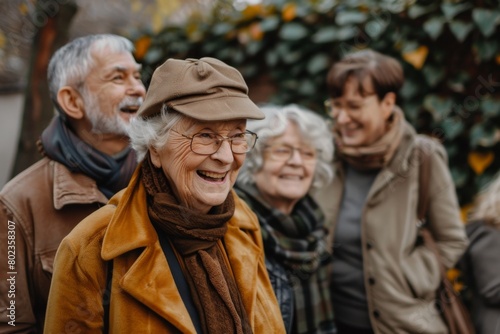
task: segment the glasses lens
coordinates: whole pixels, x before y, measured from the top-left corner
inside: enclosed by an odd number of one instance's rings
[[[231,145],[233,153],[240,154],[249,152],[254,146],[256,137],[254,133],[244,132],[246,133],[241,133],[230,138],[231,142],[232,145]]]
[[[289,160],[293,153],[293,148],[288,146],[273,146],[275,147],[271,147],[270,151],[271,155],[272,158],[279,161],[285,161]]]
[[[221,145],[224,140],[229,140],[231,144],[231,148],[233,153],[240,154],[249,152],[254,146],[256,141],[256,135],[252,133],[244,132],[233,136],[229,138],[225,138],[215,133],[201,133],[197,134],[192,137],[191,148],[194,153],[205,155],[210,155],[215,153],[219,149]]]
[[[218,149],[220,145],[221,140],[217,134],[213,133],[199,133],[192,136],[191,148],[194,153],[205,155],[209,155],[215,153]]]
[[[276,146],[272,146],[268,149],[271,155],[271,158],[277,161],[287,161],[292,158],[295,150],[299,152],[302,160],[306,162],[315,160],[317,155],[316,150],[313,148],[308,147],[296,148],[286,145],[280,145]]]

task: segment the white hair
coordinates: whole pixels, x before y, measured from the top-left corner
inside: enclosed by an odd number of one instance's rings
[[[267,116],[262,120],[249,120],[247,123],[247,129],[257,134],[258,138],[257,142],[253,150],[248,153],[244,164],[239,172],[238,181],[241,185],[254,183],[253,176],[262,168],[264,161],[263,156],[265,147],[270,140],[281,135],[285,132],[288,122],[293,122],[298,128],[303,139],[313,145],[319,154],[314,177],[312,187],[318,188],[327,184],[333,179],[333,169],[331,164],[333,156],[334,147],[332,134],[325,119],[313,112],[304,108],[294,104],[283,106],[274,106],[270,105],[261,107],[262,112]]]
[[[107,34],[97,34],[95,35],[90,35],[77,38],[62,47],[55,52],[50,61],[48,67],[48,80],[50,97],[59,113],[64,117],[65,113],[62,110],[57,101],[57,95],[59,90],[64,86],[70,86],[82,92],[82,86],[94,63],[93,52],[99,52],[105,49],[113,53],[132,52],[134,49],[132,42],[125,38],[117,35]]]
[[[153,147],[158,150],[165,146],[168,140],[170,130],[179,122],[187,117],[169,108],[164,103],[161,108],[161,111],[158,115],[144,119],[140,115],[131,119],[129,130],[129,135],[132,148],[136,151],[138,162],[140,162],[145,158],[146,154],[151,147]]]
[[[469,218],[471,220],[484,220],[485,222],[500,228],[500,173],[497,173],[490,183],[487,184],[479,193],[476,197],[473,210]]]

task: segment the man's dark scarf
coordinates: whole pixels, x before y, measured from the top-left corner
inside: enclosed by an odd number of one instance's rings
[[[99,190],[108,198],[112,197],[118,191],[126,187],[137,165],[135,152],[130,148],[128,148],[117,156],[113,157],[99,151],[83,141],[69,128],[59,116],[55,116],[41,136],[42,153],[50,158],[66,166],[71,172],[84,174],[96,181]]]
[[[234,198],[230,192],[224,203],[219,206],[214,207],[206,214],[192,210],[180,204],[161,168],[156,168],[148,156],[142,165],[142,178],[148,197],[148,212],[153,224],[167,235],[176,250],[181,256],[180,263],[191,291],[194,303],[200,315],[202,323],[206,333],[237,333],[244,334],[252,332],[241,297],[227,260],[221,249],[221,241],[227,230],[227,223],[233,215],[235,209]]]

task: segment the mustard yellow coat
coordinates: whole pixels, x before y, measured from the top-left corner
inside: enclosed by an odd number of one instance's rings
[[[103,322],[103,293],[106,283],[106,261],[113,260],[113,273],[109,322],[109,333],[195,333],[195,329],[178,291],[155,230],[147,216],[146,195],[138,169],[127,188],[113,197],[107,205],[86,218],[63,240],[55,258],[54,271],[46,316],[45,333],[101,333]],[[229,222],[224,242],[229,261],[254,333],[285,333],[284,327],[279,308],[268,277],[264,262],[263,248],[258,221],[252,211],[234,193],[236,206],[235,214]]]

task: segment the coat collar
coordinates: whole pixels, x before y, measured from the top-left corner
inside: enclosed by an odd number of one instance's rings
[[[105,204],[108,200],[105,195],[101,193],[97,187],[96,182],[91,178],[81,173],[72,173],[63,165],[55,161],[50,161],[53,165],[54,180],[53,185],[53,198],[54,208],[58,210],[69,204],[83,204],[100,203]]]
[[[177,327],[182,332],[196,332],[176,286],[171,272],[159,242],[157,234],[149,218],[147,210],[146,191],[141,181],[141,169],[139,166],[133,175],[128,187],[117,194],[108,203],[116,206],[116,210],[109,224],[103,240],[101,255],[104,260],[114,259],[121,262],[126,271],[119,283],[124,290],[136,299]],[[258,247],[252,237],[258,230],[258,222],[254,214],[234,193],[236,206],[235,214],[228,224],[228,231],[224,239],[224,243],[233,272],[241,293],[247,311],[252,319],[256,294],[255,288],[259,258],[263,256],[262,249]],[[129,257],[133,263],[124,263],[120,261]],[[133,257],[121,256],[129,252]]]
[[[386,167],[382,168],[380,172],[377,176],[371,188],[367,198],[372,198],[396,178],[401,177],[406,178],[411,171],[412,164],[417,164],[418,162],[412,160],[413,150],[416,144],[416,133],[412,126],[406,121],[404,123],[403,135],[400,143],[393,157]],[[344,178],[344,169],[342,160],[335,156],[334,167],[336,171],[336,177]]]
[[[411,171],[410,168],[412,164],[411,158],[415,142],[416,133],[409,123],[405,122],[405,129],[403,129],[403,135],[400,143],[393,157],[387,166],[383,168],[376,178],[374,183],[369,192],[368,198],[372,198],[396,178],[406,178]]]

